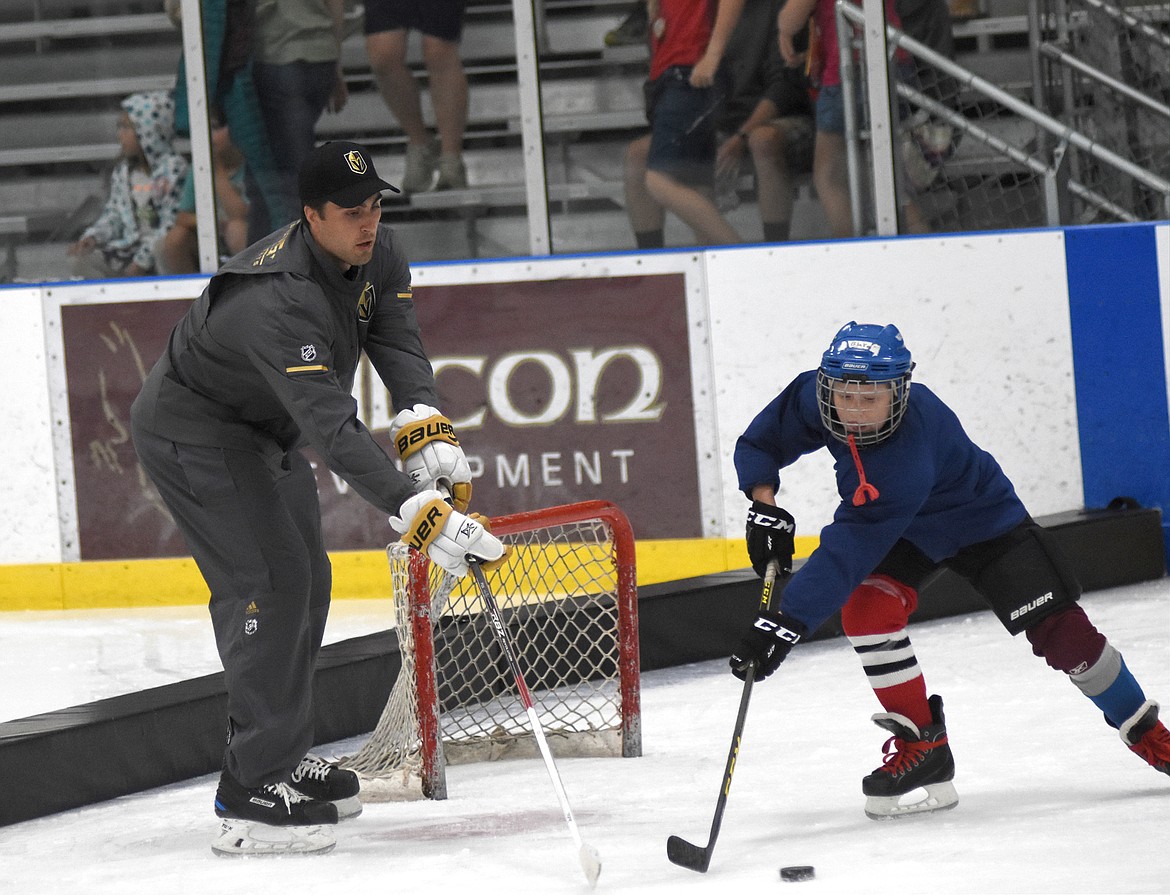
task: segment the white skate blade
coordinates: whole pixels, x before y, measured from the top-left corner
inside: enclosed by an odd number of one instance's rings
[[[336,807],[339,820],[350,819],[359,816],[362,812],[363,806],[359,796],[355,796],[344,799],[332,801],[332,804]]]
[[[921,787],[901,796],[871,796],[866,798],[865,815],[874,820],[884,820],[951,809],[958,803],[958,795],[952,783],[949,781]],[[924,794],[916,801],[908,801],[918,794]]]
[[[324,826],[278,826],[237,819],[223,818],[219,832],[211,847],[215,854],[228,857],[321,854],[331,851],[337,842],[332,834]]]

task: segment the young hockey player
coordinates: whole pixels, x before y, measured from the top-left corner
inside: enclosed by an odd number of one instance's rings
[[[801,374],[758,414],[738,441],[733,455],[740,487],[752,502],[747,519],[747,547],[753,567],[762,577],[770,560],[790,571],[795,520],[775,503],[779,471],[805,454],[826,446],[833,456],[841,502],[812,555],[784,588],[779,611],[761,611],[729,664],[741,680],[753,662],[761,679],[774,672],[794,645],[840,608],[842,625],[883,708],[872,720],[890,733],[883,765],[862,779],[866,815],[876,819],[951,808],[958,802],[941,696],[929,696],[906,629],[923,581],[943,565],[970,581],[1012,635],[1025,633],[1035,655],[1066,675],[1099,708],[1127,746],[1157,770],[1170,775],[1170,733],[1158,717],[1158,704],[1148,700],[1116,648],[1094,627],[1077,601],[1081,590],[1069,563],[1043,528],[1033,521],[994,457],[971,442],[953,411],[925,386],[911,383],[912,359],[896,327],[850,322],[837,333],[816,369]],[[921,787],[926,795],[917,801],[902,799]]]

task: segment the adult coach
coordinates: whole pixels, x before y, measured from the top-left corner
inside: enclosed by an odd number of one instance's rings
[[[777,471],[823,446],[834,456],[840,504],[813,554],[784,589],[779,612],[761,612],[731,661],[732,672],[742,678],[753,661],[762,679],[774,672],[794,645],[840,608],[843,627],[884,710],[873,721],[891,734],[883,765],[862,780],[867,815],[875,819],[950,808],[959,801],[952,782],[955,768],[939,695],[929,696],[906,629],[923,582],[942,565],[970,581],[1012,635],[1024,633],[1035,655],[1066,675],[1096,706],[1128,747],[1157,770],[1170,775],[1170,735],[1116,648],[1092,624],[1077,601],[1081,589],[1066,558],[1042,527],[1032,520],[995,458],[971,442],[954,413],[926,386],[910,383],[912,359],[896,327],[849,323],[837,333],[816,370],[802,373],[756,416],[738,441],[733,455],[741,489],[753,502],[748,514],[747,547],[754,568],[762,576],[771,559],[791,569],[794,520],[776,505]],[[927,793],[920,801],[901,801],[920,787]]]
[[[463,512],[470,497],[470,470],[449,422],[436,411],[437,391],[414,311],[409,265],[393,232],[380,224],[380,193],[393,187],[379,178],[364,146],[334,141],[314,149],[299,172],[302,217],[226,262],[177,325],[132,407],[132,432],[140,461],[168,506],[210,589],[210,612],[228,694],[228,741],[214,808],[223,821],[212,849],[223,855],[327,851],[335,842],[325,825],[360,812],[358,777],[309,754],[313,739],[312,679],[330,603],[331,568],[323,545],[315,475],[300,447],[307,444],[364,499],[388,514],[395,529],[453,575],[466,574],[468,552],[489,560],[503,555],[499,541]],[[391,435],[403,448],[404,471],[384,452],[359,419],[351,392],[360,355],[364,350],[398,408]],[[454,509],[441,498],[453,494]]]

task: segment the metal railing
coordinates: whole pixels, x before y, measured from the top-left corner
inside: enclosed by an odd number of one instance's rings
[[[1170,217],[1170,108],[1150,92],[1099,69],[1081,75],[1112,96],[1109,127],[1085,127],[1074,91],[1060,90],[1059,102],[1034,105],[978,76],[897,29],[886,26],[886,48],[875,48],[891,59],[899,47],[910,55],[915,73],[896,77],[892,65],[889,83],[896,96],[898,125],[891,130],[895,172],[869,171],[861,163],[869,134],[859,119],[866,113],[869,121],[887,98],[863,89],[868,80],[858,77],[865,67],[854,63],[854,46],[870,51],[871,34],[863,42],[864,12],[849,1],[837,2],[838,34],[855,36],[842,42],[842,78],[846,100],[846,139],[855,232],[867,232],[867,209],[883,204],[876,191],[892,182],[898,207],[916,204],[935,230],[996,229],[1038,225],[1057,225],[1100,220],[1132,221]],[[1170,39],[1156,28],[1124,11],[1112,9],[1111,20],[1161,47],[1170,46]],[[1047,41],[1033,41],[1032,52],[1064,65],[1069,50]],[[1125,131],[1129,138],[1116,145],[1107,139],[1109,129]],[[1087,65],[1079,52],[1068,69],[1080,73]],[[1065,7],[1062,34],[1074,33]],[[1031,25],[1034,34],[1041,14],[1033,9]],[[1054,96],[1050,72],[1044,97]],[[884,155],[871,146],[870,158],[877,160]],[[1103,0],[1080,0],[1101,8]],[[851,101],[868,93],[861,103]]]

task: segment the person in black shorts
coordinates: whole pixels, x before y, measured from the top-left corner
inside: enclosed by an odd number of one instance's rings
[[[365,5],[365,32],[368,57],[381,94],[407,137],[405,172],[400,186],[405,194],[433,189],[458,189],[467,186],[466,169],[461,152],[468,111],[468,84],[459,51],[466,0],[368,0]],[[406,61],[408,34],[413,30],[421,32],[423,54],[438,135],[433,137],[423,118],[418,84]]]
[[[723,56],[731,84],[717,114],[710,116],[720,139],[713,161],[707,164],[710,146],[700,147],[700,161],[704,166],[693,178],[696,189],[710,188],[713,168],[716,186],[715,205],[723,213],[739,202],[735,193],[741,162],[749,156],[755,173],[758,208],[765,242],[788,240],[794,199],[792,174],[811,171],[813,123],[806,81],[801,70],[786,67],[780,55],[776,25],[777,11],[785,0],[747,0]],[[646,174],[652,139],[648,134],[630,143],[625,158],[626,206],[637,248],[662,248],[665,244],[665,207],[653,198],[646,186]],[[726,191],[718,189],[722,183],[729,187]]]
[[[659,208],[676,214],[694,233],[697,245],[733,244],[743,241],[714,204],[713,176],[717,145],[717,124],[729,84],[721,64],[727,44],[742,11],[744,0],[709,0],[694,5],[687,0],[658,0],[652,17],[650,75],[646,85],[646,108],[651,130],[648,151],[645,139],[635,140],[627,148],[625,190],[633,228],[636,234],[652,229],[660,218]],[[648,216],[636,213],[640,208],[652,209]]]

